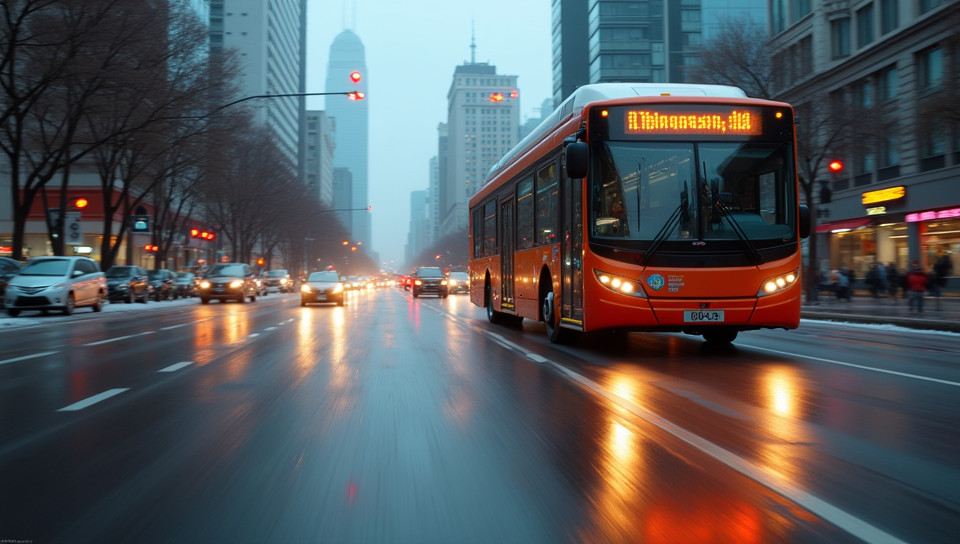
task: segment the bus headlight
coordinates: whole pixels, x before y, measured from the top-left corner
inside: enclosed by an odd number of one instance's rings
[[[767,296],[781,292],[795,284],[799,278],[799,268],[792,272],[772,277],[763,281],[757,295],[759,297]]]
[[[610,290],[620,294],[640,298],[646,298],[645,293],[637,280],[604,272],[600,270],[594,269],[594,272],[599,283]]]

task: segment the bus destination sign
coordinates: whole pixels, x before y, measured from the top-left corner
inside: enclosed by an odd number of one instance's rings
[[[756,136],[762,134],[762,117],[760,109],[739,107],[682,110],[675,108],[659,110],[654,108],[636,109],[626,109],[624,117],[625,135],[723,135]]]

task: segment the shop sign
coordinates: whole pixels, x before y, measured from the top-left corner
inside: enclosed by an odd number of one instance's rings
[[[866,192],[861,195],[863,205],[876,204],[876,203],[887,202],[900,199],[905,197],[905,186],[897,186],[884,189]]]
[[[882,215],[886,213],[886,206],[880,206],[876,207],[867,208],[866,211],[868,216],[875,215]]]
[[[949,219],[960,218],[960,208],[951,208],[953,209],[948,209],[907,214],[906,218],[906,222],[917,222],[942,219]]]

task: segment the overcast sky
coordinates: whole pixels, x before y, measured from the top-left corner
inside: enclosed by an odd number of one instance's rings
[[[495,2],[465,2],[457,0],[308,0],[307,92],[323,92],[330,46],[336,35],[348,27],[358,35],[365,46],[369,116],[369,192],[372,209],[372,245],[382,259],[402,265],[409,224],[410,192],[429,188],[429,159],[437,154],[437,125],[447,119],[446,97],[456,66],[470,60],[471,23],[475,32],[476,61],[496,65],[498,75],[518,75],[521,121],[538,114],[543,100],[552,96],[550,0],[530,0]],[[307,109],[324,109],[324,97],[307,97]]]

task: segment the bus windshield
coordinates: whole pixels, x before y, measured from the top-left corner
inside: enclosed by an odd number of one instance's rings
[[[791,237],[795,231],[795,198],[791,148],[788,143],[742,142],[698,142],[674,143],[605,141],[594,145],[591,184],[592,235],[598,238],[642,241],[663,240],[771,240]]]

